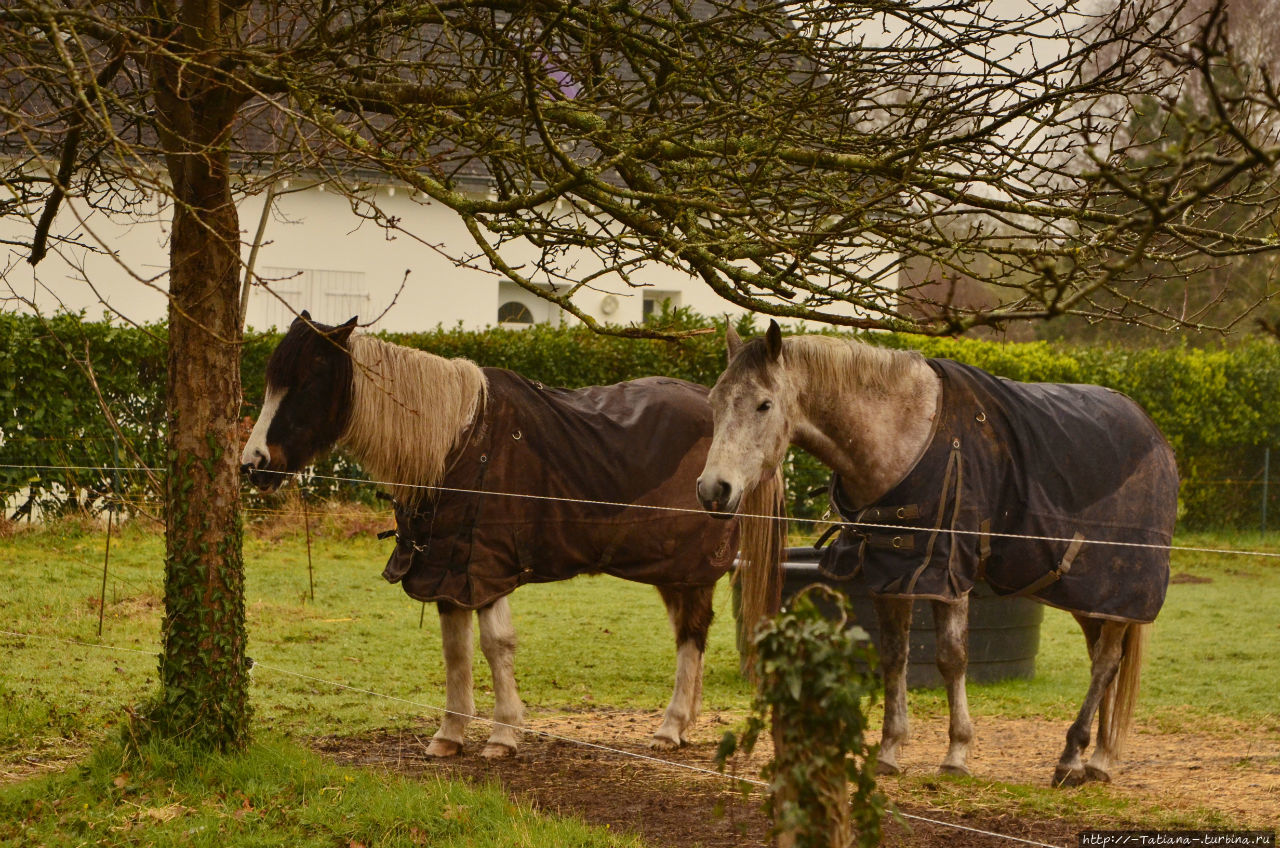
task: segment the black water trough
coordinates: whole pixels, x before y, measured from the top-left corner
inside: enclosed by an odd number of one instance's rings
[[[1027,598],[997,596],[984,584],[978,583],[970,593],[969,646],[968,679],[981,682],[1033,677],[1044,606]],[[818,583],[834,588],[850,598],[855,623],[869,633],[878,651],[880,642],[873,603],[861,576],[848,580],[836,580],[821,573],[818,568],[820,553],[809,547],[788,548],[783,594],[784,605],[804,587]],[[931,605],[924,600],[914,603],[911,628],[908,686],[912,688],[938,687],[944,684],[935,664],[936,647]],[[819,607],[823,607],[821,595],[816,595]]]

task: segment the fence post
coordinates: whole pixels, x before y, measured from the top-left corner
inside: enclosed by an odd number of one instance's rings
[[[1262,482],[1261,523],[1261,532],[1264,536],[1267,532],[1268,518],[1269,482],[1270,449],[1268,445],[1264,450],[1264,462]]]
[[[118,498],[118,443],[116,438],[113,434],[112,441],[112,452],[111,493],[107,501],[108,525],[104,553],[104,561],[100,593],[99,616],[97,634],[100,639],[103,631],[105,606],[105,593],[108,576],[109,559],[112,536],[113,519],[116,502]]]
[[[308,568],[309,590],[310,600],[313,604],[315,600],[314,591],[314,583],[312,553],[311,529],[308,503],[306,493],[305,484],[299,481],[299,492],[304,519],[306,538],[306,547]]]

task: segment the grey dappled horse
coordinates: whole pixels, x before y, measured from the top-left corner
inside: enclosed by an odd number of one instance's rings
[[[1084,631],[1091,659],[1091,681],[1054,773],[1055,786],[1109,779],[1131,720],[1139,680],[1144,634],[1164,600],[1178,484],[1172,452],[1156,427],[1137,405],[1117,392],[1095,386],[1016,383],[961,364],[824,336],[783,336],[772,321],[766,335],[745,344],[729,329],[729,365],[711,392],[715,434],[697,490],[706,510],[737,512],[743,495],[780,463],[790,443],[809,451],[834,471],[831,499],[845,521],[839,540],[823,554],[823,567],[840,577],[861,573],[870,585],[879,621],[886,702],[879,766],[882,773],[898,773],[900,749],[907,738],[906,671],[912,598],[930,599],[937,628],[937,661],[950,702],[949,746],[940,770],[965,775],[972,734],[966,692],[968,590],[979,579],[1000,594],[1023,594],[1072,612]],[[776,611],[780,581],[776,569],[751,567],[742,575],[745,621]],[[1082,760],[1097,713],[1099,742],[1087,764]]]

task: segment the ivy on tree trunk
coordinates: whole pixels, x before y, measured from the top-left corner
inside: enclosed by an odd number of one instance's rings
[[[161,694],[148,714],[154,731],[165,737],[186,739],[202,747],[227,750],[243,747],[249,735],[248,674],[245,657],[244,574],[235,427],[240,407],[239,220],[230,189],[229,134],[240,98],[210,60],[220,41],[219,4],[184,3],[171,54],[156,56],[151,69],[157,110],[163,117],[160,133],[173,193],[169,319],[165,605],[160,670]]]

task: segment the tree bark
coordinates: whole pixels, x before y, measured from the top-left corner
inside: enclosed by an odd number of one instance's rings
[[[232,86],[217,76],[212,58],[218,37],[206,13],[218,14],[218,4],[184,3],[181,18],[195,23],[178,25],[173,52],[152,62],[152,83],[174,200],[171,248],[168,378],[165,613],[160,671],[161,693],[149,716],[156,733],[217,750],[235,750],[247,743],[249,717],[239,472],[236,454],[236,429],[241,401],[239,295],[239,220],[230,190],[230,171],[227,140],[238,103]]]

